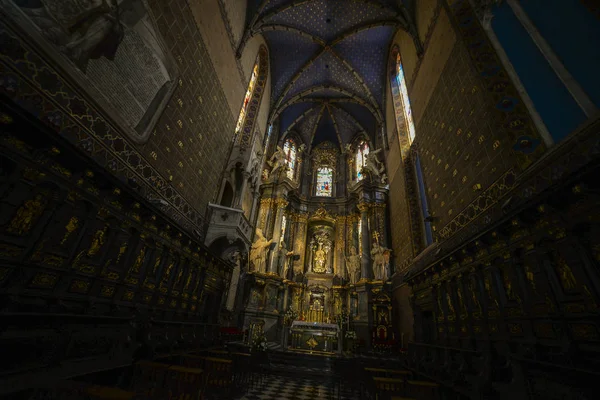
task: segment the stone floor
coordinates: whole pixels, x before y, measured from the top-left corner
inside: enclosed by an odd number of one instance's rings
[[[322,380],[310,379],[299,377],[291,377],[271,376],[266,379],[264,384],[248,390],[247,393],[236,399],[243,400],[300,400],[323,399],[338,399],[337,387],[336,389],[333,383]],[[340,395],[339,399],[344,400],[360,400],[357,393],[353,394],[342,391]]]

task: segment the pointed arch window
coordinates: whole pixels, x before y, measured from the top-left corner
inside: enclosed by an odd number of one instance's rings
[[[356,151],[355,168],[356,180],[361,181],[364,177],[362,170],[366,165],[366,157],[369,152],[369,144],[364,140],[362,140],[358,143]]]
[[[297,160],[297,147],[295,141],[292,139],[287,139],[284,144],[283,150],[285,155],[286,166],[288,167],[286,174],[289,179],[294,180],[295,176]]]
[[[322,167],[317,169],[316,176],[316,191],[315,195],[318,196],[328,197],[332,197],[332,184],[333,172],[332,168],[326,167]]]
[[[244,99],[240,112],[236,126],[235,131],[236,136],[241,129],[244,123],[247,114],[247,110],[251,100],[257,80],[258,76],[259,65],[258,60],[253,69],[251,77]]]
[[[396,60],[396,83],[399,89],[402,106],[407,129],[408,129],[409,143],[412,143],[415,137],[415,128],[413,120],[409,97],[404,73],[400,56],[398,52]]]

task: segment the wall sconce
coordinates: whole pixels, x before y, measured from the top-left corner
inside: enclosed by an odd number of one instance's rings
[[[478,183],[474,185],[473,184],[473,189],[474,191],[478,191],[482,190],[482,185]]]

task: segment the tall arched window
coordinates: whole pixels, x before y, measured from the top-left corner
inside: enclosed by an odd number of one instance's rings
[[[396,83],[399,89],[402,106],[406,124],[408,130],[409,142],[411,144],[415,137],[415,128],[412,116],[412,113],[404,73],[400,56],[400,53],[398,52],[396,60]]]
[[[431,223],[428,218],[429,214],[425,183],[421,168],[418,152],[414,152],[414,157],[412,161],[408,151],[415,138],[416,134],[406,82],[400,55],[398,48],[392,51],[397,51],[393,71],[393,78],[391,81],[399,138],[401,154],[406,164],[406,171],[410,171],[415,174],[416,182],[416,186],[411,194],[418,201],[424,220],[424,234],[425,244],[428,245],[433,242]],[[404,135],[403,128],[405,128],[407,133],[407,141]]]
[[[292,180],[296,179],[295,178],[296,164],[297,151],[297,147],[295,141],[291,139],[287,139],[284,144],[283,150],[285,155],[286,166],[288,167],[287,172],[287,177]]]
[[[315,195],[318,196],[328,197],[332,197],[332,184],[333,172],[332,168],[326,167],[322,167],[317,169],[316,176],[316,190]]]
[[[361,140],[357,146],[356,153],[355,166],[356,180],[359,181],[363,179],[364,177],[362,170],[366,164],[366,157],[369,152],[369,148],[368,144],[365,140]]]
[[[240,112],[235,130],[236,136],[243,126],[252,95],[257,82],[259,65],[258,60],[253,69],[252,75],[248,86]]]

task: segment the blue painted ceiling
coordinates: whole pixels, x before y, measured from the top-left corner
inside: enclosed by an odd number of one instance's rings
[[[383,117],[387,57],[392,37],[398,28],[410,30],[411,22],[402,1],[392,0],[248,0],[247,19],[247,30],[241,48],[252,35],[263,34],[269,47],[272,80],[271,109],[272,121],[279,117],[279,136],[295,131],[310,148],[321,142],[328,140],[343,146],[359,133],[366,133],[374,139],[377,124]]]

